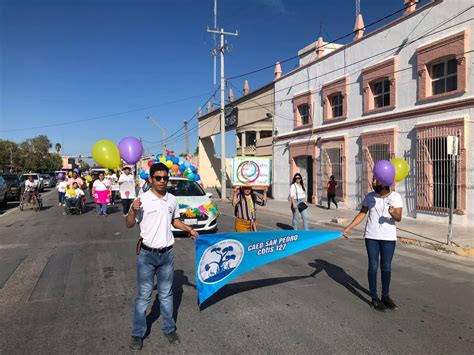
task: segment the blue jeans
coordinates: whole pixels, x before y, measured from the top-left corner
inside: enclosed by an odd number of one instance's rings
[[[58,190],[58,202],[62,204],[64,203],[65,196],[65,192],[59,192]]]
[[[146,311],[151,301],[155,275],[157,278],[157,291],[160,304],[160,313],[163,318],[163,323],[162,330],[165,334],[173,332],[176,327],[173,317],[173,293],[172,288],[174,272],[174,250],[172,249],[164,253],[150,252],[142,249],[137,257],[137,293],[133,317],[133,325],[132,336],[144,337],[147,329]]]
[[[301,212],[299,212],[298,208],[294,208],[296,209],[292,209],[293,217],[292,226],[293,224],[293,229],[296,230],[298,229],[298,213],[300,213],[303,221],[303,229],[305,230],[309,230],[308,223],[307,213],[307,209]],[[295,200],[297,206],[300,202],[304,202],[304,199],[297,199],[299,200]]]
[[[396,245],[396,241],[389,241],[370,239],[365,239],[366,249],[367,249],[369,265],[368,268],[368,279],[371,297],[374,299],[378,298],[377,293],[377,273],[379,261],[379,254],[380,256],[380,262],[382,286],[382,296],[389,296],[389,291],[391,276],[391,264]]]
[[[107,213],[107,204],[97,204],[97,211],[98,215],[104,214],[105,216]]]

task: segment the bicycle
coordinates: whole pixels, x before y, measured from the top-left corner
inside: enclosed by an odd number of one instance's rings
[[[36,212],[42,209],[43,205],[42,199],[40,194],[35,189],[32,193],[30,202],[32,205],[33,210]],[[21,195],[20,199],[19,208],[22,212],[23,211],[26,203],[26,196],[28,192],[26,191],[22,194]]]

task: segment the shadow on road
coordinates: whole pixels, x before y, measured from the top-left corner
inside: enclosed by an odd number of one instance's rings
[[[272,286],[303,279],[310,278],[314,278],[318,273],[322,271],[322,269],[313,271],[310,275],[303,276],[299,276],[283,277],[241,282],[226,285],[220,290],[200,305],[200,310],[202,311],[216,303],[226,298],[234,295],[239,293],[261,288],[264,287]]]
[[[183,286],[185,285],[196,289],[196,286],[190,282],[187,276],[185,275],[183,270],[175,270],[172,289],[173,289],[173,317],[177,323],[178,315],[178,310],[181,304],[183,292]],[[160,314],[160,303],[158,298],[158,294],[156,293],[155,299],[151,309],[149,313],[146,318],[147,326],[147,331],[144,337],[145,339],[150,334],[153,323],[159,318]],[[156,286],[155,284],[154,290],[156,290]]]
[[[277,224],[276,222],[276,226],[281,229],[284,230],[293,230],[293,227],[287,224],[278,222]]]
[[[318,272],[325,271],[330,278],[344,287],[351,293],[367,304],[370,304],[370,302],[364,295],[370,296],[370,292],[365,288],[360,285],[359,282],[352,277],[342,268],[338,266],[321,259],[316,259],[314,263],[309,263],[308,265],[316,269],[317,274]]]

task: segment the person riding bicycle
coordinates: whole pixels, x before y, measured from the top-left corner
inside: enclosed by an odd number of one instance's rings
[[[28,203],[30,202],[33,195],[36,191],[38,187],[38,182],[34,180],[32,175],[29,175],[27,180],[25,182],[25,192],[24,192],[26,196],[26,203]]]

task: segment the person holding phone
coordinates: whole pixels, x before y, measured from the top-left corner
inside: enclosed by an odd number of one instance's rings
[[[133,352],[141,350],[143,343],[143,338],[147,330],[146,311],[151,301],[155,275],[157,279],[157,291],[160,304],[160,310],[163,321],[162,331],[171,344],[178,344],[180,340],[176,330],[175,320],[173,318],[173,293],[172,288],[174,272],[174,237],[171,229],[171,225],[188,233],[191,239],[196,239],[199,235],[197,231],[186,225],[180,219],[179,206],[176,197],[166,191],[169,178],[169,169],[164,163],[157,163],[150,166],[150,175],[152,188],[133,201],[132,206],[127,215],[126,222],[127,228],[133,228],[137,222],[140,228],[140,241],[137,247],[137,294],[135,302],[132,325],[133,326],[130,347]]]
[[[390,191],[390,186],[386,186],[381,183],[374,177],[372,182],[373,192],[368,193],[363,201],[360,211],[354,219],[344,231],[343,235],[347,238],[350,231],[364,220],[367,215],[368,217],[364,235],[366,248],[368,256],[368,278],[370,293],[372,299],[371,306],[379,311],[392,310],[398,309],[398,307],[390,297],[389,293],[391,277],[391,265],[396,245],[397,236],[396,223],[401,221],[403,204],[401,196],[398,192]],[[382,287],[382,299],[379,298],[377,292],[377,274],[380,258],[380,263]]]

